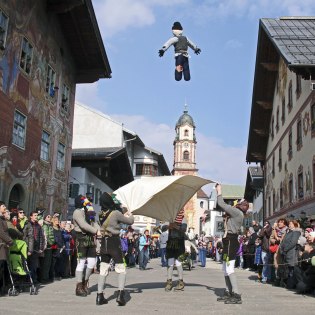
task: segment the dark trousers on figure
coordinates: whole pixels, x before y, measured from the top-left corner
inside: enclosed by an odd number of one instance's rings
[[[39,266],[39,257],[38,253],[33,253],[33,254],[29,256],[27,260],[29,269],[32,279],[34,283],[37,283],[37,270]]]
[[[4,295],[6,292],[6,291],[5,287],[7,282],[5,278],[5,275],[8,273],[6,269],[7,269],[7,265],[6,267],[7,262],[4,260],[0,260],[0,295]]]
[[[54,275],[53,268],[53,261],[52,250],[51,248],[47,248],[44,252],[44,256],[41,260],[41,281],[46,281],[53,280]]]
[[[176,81],[180,81],[181,80],[183,75],[184,75],[184,79],[185,81],[189,81],[190,80],[190,76],[189,61],[188,57],[186,57],[182,55],[179,55],[175,57],[175,65],[178,66],[180,65],[181,66],[183,71],[180,72],[175,69],[175,79]]]

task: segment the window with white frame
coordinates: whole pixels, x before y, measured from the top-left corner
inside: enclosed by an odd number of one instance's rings
[[[49,160],[50,146],[50,134],[48,132],[44,131],[42,132],[41,147],[41,151],[40,158],[45,161],[47,161]]]
[[[64,170],[65,166],[65,145],[63,145],[63,144],[59,142],[58,144],[57,161],[57,168],[60,170]]]
[[[67,114],[69,111],[69,99],[70,91],[68,86],[64,84],[63,85],[62,93],[61,106],[62,110],[66,112]]]
[[[9,20],[7,15],[0,9],[0,48],[2,51],[5,47],[7,34],[8,26],[8,20]]]
[[[31,72],[31,69],[33,53],[33,47],[25,37],[23,37],[22,40],[22,46],[20,60],[20,67],[28,74],[32,73]]]
[[[13,134],[13,138],[12,143],[22,148],[25,148],[26,125],[26,116],[19,112],[20,111],[15,111],[14,116]]]
[[[54,97],[55,95],[55,88],[56,74],[55,72],[49,64],[47,67],[46,88],[46,92],[50,97]]]

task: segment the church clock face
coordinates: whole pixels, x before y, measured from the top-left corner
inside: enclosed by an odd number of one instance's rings
[[[189,147],[189,143],[188,142],[184,142],[184,147],[187,148]]]

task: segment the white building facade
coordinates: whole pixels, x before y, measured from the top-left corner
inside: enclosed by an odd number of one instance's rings
[[[74,117],[74,128],[73,147],[72,164],[70,176],[70,187],[69,210],[73,210],[75,196],[79,194],[89,194],[93,196],[95,210],[100,211],[99,198],[104,191],[111,192],[133,180],[146,176],[157,176],[170,175],[170,172],[162,154],[156,150],[146,147],[137,134],[123,127],[123,124],[114,120],[110,117],[97,110],[76,102]],[[145,228],[150,230],[158,224],[155,219],[139,216],[135,216],[135,221],[133,228],[141,233]]]

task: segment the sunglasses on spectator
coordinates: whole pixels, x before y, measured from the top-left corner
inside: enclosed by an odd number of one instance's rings
[[[19,211],[20,214],[24,214],[26,212],[22,211]]]

